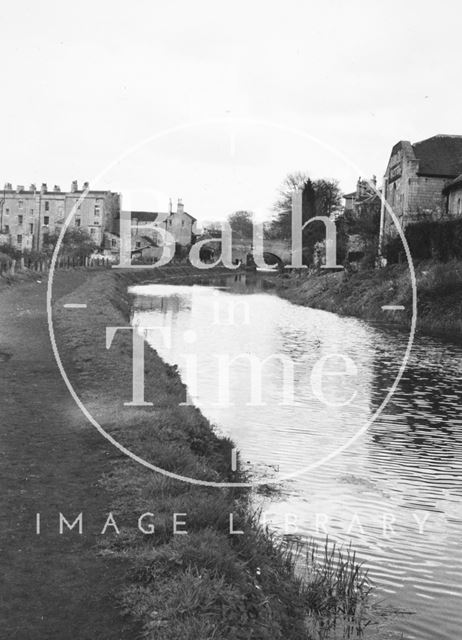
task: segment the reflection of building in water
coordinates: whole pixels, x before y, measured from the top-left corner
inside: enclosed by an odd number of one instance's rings
[[[136,298],[135,309],[138,311],[157,311],[163,313],[170,312],[174,314],[178,313],[183,310],[187,310],[191,308],[191,299],[185,295],[154,295],[152,296],[140,296]]]

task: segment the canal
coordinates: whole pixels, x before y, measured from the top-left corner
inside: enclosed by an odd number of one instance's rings
[[[461,347],[428,337],[417,336],[403,376],[389,401],[372,424],[367,424],[392,388],[405,354],[408,335],[394,328],[372,325],[364,321],[295,305],[275,295],[259,277],[242,274],[193,286],[150,284],[136,286],[133,322],[145,332],[146,338],[165,361],[176,365],[190,392],[186,401],[195,403],[220,432],[231,437],[239,451],[240,463],[249,467],[256,482],[277,481],[280,490],[263,499],[264,518],[278,533],[323,541],[326,535],[342,544],[351,543],[368,568],[377,593],[384,603],[408,612],[395,623],[406,639],[455,640],[462,626],[462,557],[460,533],[462,522],[462,428]]]

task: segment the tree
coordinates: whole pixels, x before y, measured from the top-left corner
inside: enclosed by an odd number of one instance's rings
[[[374,195],[364,200],[356,203],[352,210],[347,212],[339,219],[340,227],[345,232],[347,240],[347,245],[351,245],[351,237],[357,236],[363,253],[362,263],[366,266],[373,266],[377,257],[380,223],[381,199],[379,195]]]
[[[325,179],[311,180],[306,172],[298,171],[286,176],[278,191],[278,198],[272,207],[275,215],[270,225],[269,232],[270,237],[290,239],[291,233],[292,194],[297,189],[303,188],[304,192],[302,204],[302,218],[303,222],[314,216],[336,216],[341,210],[341,192],[337,181],[332,179]]]
[[[253,213],[246,210],[239,210],[228,216],[227,220],[233,232],[233,237],[237,237],[243,239],[252,239],[253,235]]]
[[[311,180],[306,172],[299,171],[287,175],[279,190],[279,195],[273,207],[275,215],[272,221],[267,235],[271,238],[290,240],[292,232],[292,195],[298,189],[302,189],[302,224],[306,223],[310,219],[317,216],[336,217],[341,210],[341,192],[337,181],[330,179]],[[308,265],[313,264],[313,257],[316,244],[322,242],[325,237],[325,224],[321,221],[315,221],[303,230],[303,264]]]
[[[83,229],[79,228],[72,228],[66,230],[61,244],[60,251],[63,254],[72,256],[75,255],[89,255],[99,248],[98,247],[89,234]],[[53,252],[60,234],[58,230],[54,232],[44,235],[43,240],[43,249],[44,253],[51,255]]]
[[[278,198],[273,205],[273,209],[275,216],[271,222],[268,232],[269,236],[275,238],[289,238],[291,234],[291,222],[292,200],[292,195],[295,190],[304,187],[310,176],[305,172],[297,171],[286,176],[278,190]]]
[[[325,216],[329,217],[338,215],[342,209],[342,195],[337,181],[332,179],[321,179],[314,181],[313,185],[316,195],[316,203],[317,215]]]

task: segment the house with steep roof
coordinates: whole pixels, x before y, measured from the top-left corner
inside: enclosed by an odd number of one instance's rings
[[[188,247],[194,242],[196,218],[184,210],[184,206],[180,198],[177,204],[177,210],[173,212],[170,200],[169,207],[169,211],[166,213],[147,211],[131,211],[130,214],[132,231],[132,235],[146,235],[155,239],[160,237],[156,230],[159,226],[169,232],[174,238],[176,243],[184,247]],[[120,228],[119,220],[115,220],[115,225],[112,231],[119,235]],[[162,218],[162,222],[158,221]]]
[[[442,220],[448,215],[448,199],[445,193],[446,187],[462,174],[462,135],[436,135],[414,144],[408,141],[401,141],[394,145],[390,157],[384,177],[384,193],[387,204],[391,207],[403,230],[408,224],[425,220]],[[391,217],[387,212],[384,218],[385,234],[396,235],[396,229]]]
[[[169,211],[165,213],[150,211],[128,211],[131,222],[131,250],[132,256],[156,260],[160,258],[163,252],[163,241],[158,231],[159,227],[167,231],[174,238],[176,245],[182,247],[186,250],[195,242],[195,228],[196,218],[185,211],[182,202],[179,198],[176,211],[172,211],[171,200],[169,204]],[[117,217],[111,231],[105,233],[104,251],[118,256],[120,249],[120,221]]]

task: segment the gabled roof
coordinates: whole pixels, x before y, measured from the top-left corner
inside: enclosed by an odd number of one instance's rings
[[[138,211],[131,211],[131,216],[132,220],[135,219],[139,221],[146,222],[153,222],[158,218],[159,214],[158,212]]]
[[[143,211],[131,211],[131,215],[132,219],[136,219],[141,222],[152,222],[156,221],[160,214],[165,217],[166,213],[155,212]],[[197,220],[193,216],[185,211],[181,212],[190,217],[193,221]],[[180,212],[173,212],[169,214],[166,219],[175,214]]]
[[[413,144],[412,147],[419,164],[418,174],[423,175],[441,177],[455,177],[462,174],[462,136],[456,135],[435,135],[435,136]]]
[[[450,182],[444,187],[443,192],[445,195],[454,190],[460,188],[462,188],[462,174],[455,179]]]

